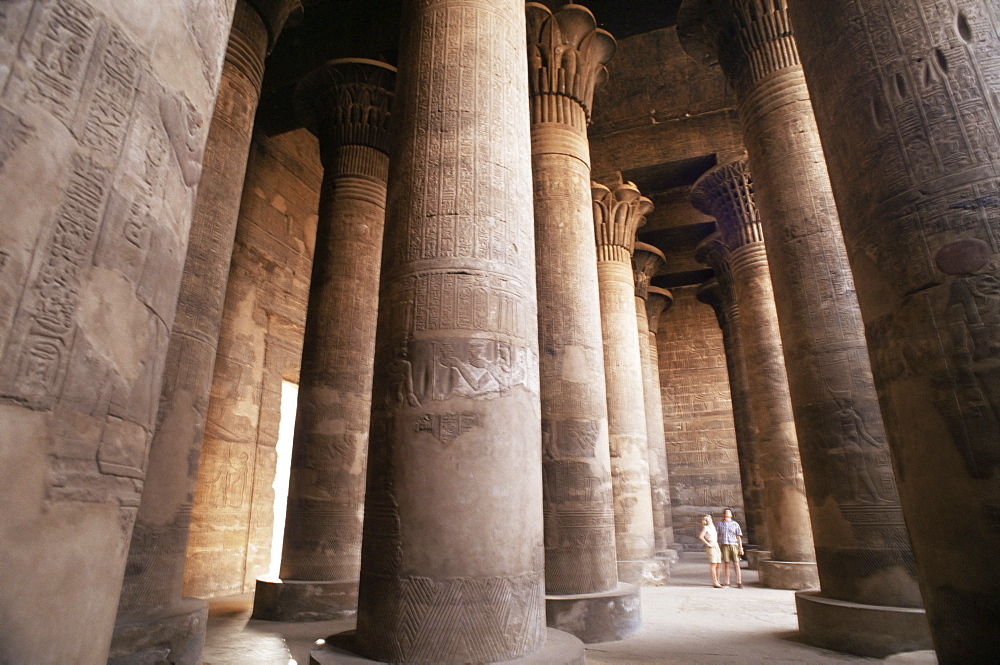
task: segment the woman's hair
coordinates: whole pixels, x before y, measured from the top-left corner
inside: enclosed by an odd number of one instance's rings
[[[704,515],[701,520],[702,524],[706,525],[710,525],[714,522],[711,515]]]

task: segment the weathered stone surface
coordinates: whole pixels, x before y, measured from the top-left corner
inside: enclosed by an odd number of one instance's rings
[[[297,383],[322,173],[315,137],[302,129],[270,139],[258,135],[252,144],[238,223],[210,397],[199,473],[196,485],[184,580],[184,594],[205,598],[253,591],[256,578],[268,571],[273,521],[273,480],[283,379]]]
[[[551,627],[570,633],[586,643],[617,641],[632,636],[640,630],[642,622],[640,587],[620,582],[613,591],[594,594],[548,595],[546,601],[547,624]]]
[[[777,567],[783,562],[808,565],[791,567],[810,571],[816,583],[815,554],[789,390],[772,286],[759,217],[753,196],[753,186],[743,160],[714,167],[699,179],[692,192],[692,202],[695,207],[717,218],[727,253],[715,259],[727,261],[740,311],[740,335],[743,345],[750,388],[752,417],[757,429],[756,439],[758,468],[764,489],[763,502],[773,560],[761,563],[762,584],[781,584],[787,579],[791,585],[784,588],[803,588],[800,573],[791,578],[784,575],[765,575],[765,567]]]
[[[388,192],[375,363],[356,650],[370,659],[397,662],[465,663],[509,660],[538,651],[545,643],[541,442],[533,215],[528,204],[532,197],[524,9],[521,0],[425,0],[405,3],[394,123],[398,128]]]
[[[918,566],[920,586],[941,663],[985,662],[996,659],[995,632],[1000,620],[1000,583],[995,572],[1000,508],[1000,404],[997,375],[1000,321],[997,315],[996,211],[1000,134],[996,98],[1000,89],[999,6],[986,0],[965,2],[869,0],[857,3],[832,2],[819,14],[812,3],[790,2],[804,68],[825,149],[847,249],[852,265],[901,498]]]
[[[223,307],[256,105],[259,96],[268,29],[260,15],[244,2],[238,0],[207,141],[174,323],[166,355],[164,383],[147,465],[147,478],[134,529],[119,606],[116,631],[111,650],[111,659],[137,660],[147,653],[164,653],[175,663],[196,663],[200,644],[204,639],[206,606],[194,607],[194,601],[183,602],[192,620],[178,620],[190,516]]]
[[[0,5],[0,194],[5,219],[0,227],[0,503],[4,506],[0,542],[0,662],[96,663],[106,660],[131,533],[146,473],[146,455],[154,426],[170,328],[173,323],[194,198],[233,5],[232,0],[157,3],[153,22],[105,0],[40,0]]]
[[[604,363],[597,270],[594,251],[589,152],[586,132],[593,87],[605,74],[604,64],[614,55],[615,43],[610,34],[596,28],[594,16],[579,4],[553,12],[539,3],[527,3],[528,52],[539,328],[545,531],[546,594],[591,594],[615,590],[618,584]],[[577,82],[573,90],[559,84],[566,80]]]
[[[654,246],[636,241],[633,254],[633,275],[636,291],[635,305],[639,347],[642,366],[643,391],[646,419],[654,527],[655,549],[661,553],[674,544],[672,507],[670,502],[669,473],[666,456],[661,395],[658,369],[653,363],[651,347],[655,348],[655,335],[651,338],[647,303],[650,293],[650,279],[660,273],[666,262],[664,254]],[[668,297],[672,302],[672,296],[668,292],[660,295],[661,303],[666,307]]]
[[[739,113],[761,217],[776,303],[814,536],[823,597],[880,606],[918,607],[921,603],[912,555],[895,485],[854,286],[820,141],[785,1],[758,3],[730,0],[726,9],[717,8],[706,17],[705,45],[714,52],[737,92]]]
[[[649,457],[646,430],[645,403],[635,397],[643,394],[643,380],[635,308],[635,290],[631,259],[636,231],[644,222],[644,216],[653,206],[632,183],[618,184],[613,190],[595,182],[592,186],[594,218],[597,246],[597,261],[608,407],[609,432],[619,580],[633,584],[648,583],[647,574],[658,576],[651,568],[655,549],[651,492],[649,478]]]
[[[762,484],[756,461],[755,429],[753,425],[745,361],[739,329],[739,310],[733,289],[731,273],[725,260],[727,254],[720,235],[715,233],[698,246],[697,256],[714,267],[717,276],[699,286],[697,293],[698,300],[712,306],[722,334],[728,372],[745,514],[744,530],[748,543],[767,549],[767,530],[763,509]]]
[[[364,494],[376,320],[388,158],[388,133],[396,69],[380,62],[356,59],[332,60],[300,82],[296,97],[306,124],[319,138],[324,174],[304,342],[286,518],[279,581],[258,579],[257,589],[271,585],[282,587],[289,582],[309,582],[309,595],[276,589],[255,597],[254,616],[299,620],[331,619],[356,613],[356,591],[345,593],[345,587],[356,586],[359,577]]]
[[[739,468],[722,337],[711,311],[696,300],[696,286],[671,288],[672,306],[662,314],[657,324],[657,352],[661,386],[667,459],[670,472],[670,489],[676,543],[686,549],[704,550],[697,538],[703,516],[708,513],[720,518],[723,508],[733,508],[737,522],[744,523]]]

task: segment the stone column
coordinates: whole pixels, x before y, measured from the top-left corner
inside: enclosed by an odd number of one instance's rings
[[[632,258],[635,287],[635,306],[642,373],[647,432],[654,527],[655,548],[658,556],[665,554],[674,542],[672,509],[670,500],[669,477],[665,445],[664,425],[658,366],[652,363],[655,350],[655,337],[651,338],[647,305],[651,278],[661,273],[667,263],[664,255],[657,247],[636,241]]]
[[[388,194],[380,293],[357,630],[350,647],[375,661],[415,663],[506,662],[553,647],[545,628],[541,444],[537,316],[524,7],[522,0],[406,0],[403,7],[392,165]],[[575,662],[582,658],[582,643],[567,634],[549,630],[576,644],[569,660],[542,651],[538,662]],[[335,662],[332,648],[313,651],[318,662]]]
[[[689,52],[714,54],[737,93],[737,105],[765,233],[800,448],[807,483],[823,595],[801,594],[798,603],[802,635],[817,645],[875,657],[929,643],[929,634],[915,613],[899,610],[899,621],[908,616],[911,626],[885,631],[870,629],[847,640],[828,631],[833,606],[845,613],[895,612],[889,608],[920,608],[921,602],[913,559],[895,485],[855,289],[815,121],[784,0],[725,0],[703,14],[705,31],[699,40],[685,39]],[[857,608],[821,604],[823,598],[858,604]],[[685,26],[695,22],[685,16]]]
[[[655,584],[665,576],[653,558],[655,551],[645,405],[638,397],[643,395],[643,378],[635,310],[635,290],[631,258],[637,228],[646,222],[644,215],[652,209],[652,204],[633,183],[618,184],[614,190],[594,182],[592,186],[594,218],[597,246],[597,259],[608,405],[609,433],[615,510],[616,538],[619,580],[637,584]]]
[[[175,318],[166,355],[165,375],[147,467],[147,478],[132,537],[109,663],[131,663],[147,654],[168,654],[172,663],[196,663],[205,638],[207,603],[181,595],[192,504],[231,257],[253,127],[267,49],[272,46],[292,8],[300,6],[297,0],[257,1],[239,0],[236,6],[214,111],[209,129]]]
[[[696,297],[713,308],[722,333],[728,371],[739,462],[746,520],[745,530],[749,542],[756,545],[757,557],[763,552],[769,552],[766,523],[763,510],[762,485],[757,463],[756,433],[750,406],[750,392],[740,330],[739,307],[737,303],[729,262],[729,251],[719,233],[714,233],[696,247],[696,257],[713,268],[716,276],[702,284]],[[756,559],[748,555],[748,559],[756,568]]]
[[[739,326],[750,392],[750,409],[756,429],[757,461],[762,484],[765,520],[770,540],[771,560],[761,562],[759,568],[761,584],[775,588],[798,589],[817,587],[819,583],[815,561],[815,552],[790,395],[768,263],[751,181],[743,161],[716,166],[701,177],[692,190],[692,204],[701,211],[717,218],[727,250],[735,298],[740,310]]]
[[[296,88],[296,108],[306,127],[318,137],[324,176],[320,197],[317,235],[304,338],[284,537],[279,580],[257,579],[253,616],[262,620],[301,621],[341,618],[356,614],[371,392],[388,162],[389,122],[395,82],[395,68],[380,62],[360,59],[341,59],[328,62],[305,77]]]
[[[0,528],[0,663],[106,663],[132,534],[147,473],[155,473],[147,463],[167,356],[178,300],[208,126],[216,98],[233,3],[164,1],[156,4],[156,24],[110,0],[0,3],[0,202],[4,216],[0,232]]]
[[[569,631],[587,643],[627,638],[641,627],[639,587],[618,582],[603,350],[597,268],[593,259],[594,245],[587,125],[594,85],[606,74],[605,65],[617,48],[611,35],[597,27],[590,10],[575,4],[553,12],[540,3],[527,3],[529,88],[531,107],[532,171],[534,183],[535,241],[539,316],[540,372],[544,485],[546,604],[548,625]]]
[[[1000,6],[989,0],[872,0],[824,3],[823,9],[795,0],[788,2],[802,54],[802,61],[826,154],[847,251],[852,266],[902,502],[917,561],[920,586],[941,663],[989,662],[996,659],[996,630],[1000,622],[998,564],[994,555],[1000,543],[1000,306],[996,239],[1000,233],[995,199],[1000,185],[1000,117],[996,100],[1000,85]]]

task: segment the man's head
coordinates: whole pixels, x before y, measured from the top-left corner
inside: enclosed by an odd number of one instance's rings
[[[732,521],[733,517],[733,511],[730,509],[726,508],[723,512],[723,519],[726,521]]]

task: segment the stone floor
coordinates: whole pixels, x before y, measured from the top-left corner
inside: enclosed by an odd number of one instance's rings
[[[735,663],[777,665],[839,663],[889,663],[893,665],[936,665],[932,652],[904,654],[883,660],[849,656],[804,645],[798,640],[793,592],[759,587],[756,572],[743,570],[745,589],[715,589],[710,585],[707,564],[700,553],[686,554],[674,568],[669,586],[643,588],[643,628],[639,634],[624,641],[588,645],[587,662],[592,665],[646,665]],[[334,621],[303,623],[281,623],[249,620],[252,597],[248,595],[211,601],[207,640],[201,663],[205,665],[307,665],[309,652],[316,640],[353,627],[353,621]]]

